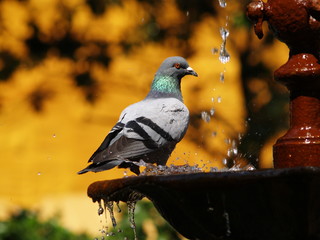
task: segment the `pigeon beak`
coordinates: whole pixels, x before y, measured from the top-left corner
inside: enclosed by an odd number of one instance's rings
[[[189,67],[185,70],[187,71],[186,74],[188,75],[192,75],[198,77],[198,74],[190,67]]]

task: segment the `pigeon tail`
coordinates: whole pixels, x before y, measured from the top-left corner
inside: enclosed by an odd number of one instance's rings
[[[91,164],[87,167],[78,172],[78,174],[83,174],[89,171],[96,172],[98,172],[111,169],[115,167],[125,163],[127,162],[126,160],[122,160],[116,159],[117,160],[112,160],[108,161],[93,163]]]

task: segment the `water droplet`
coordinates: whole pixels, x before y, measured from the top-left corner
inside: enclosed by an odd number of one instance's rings
[[[220,35],[223,41],[226,41],[229,35],[229,33],[228,29],[227,29],[223,27],[221,27],[220,30]]]
[[[201,113],[201,117],[205,122],[209,123],[211,119],[210,115],[205,111],[202,111]]]
[[[225,157],[222,161],[223,164],[226,165],[227,165],[228,161]]]
[[[213,55],[216,55],[219,51],[219,49],[217,48],[212,48],[211,51]]]
[[[220,95],[217,99],[217,102],[220,103],[221,103],[222,99],[222,97]]]
[[[214,102],[214,97],[213,98],[212,96],[211,101]]]
[[[224,72],[220,72],[220,82],[224,82],[225,79]]]
[[[53,134],[52,137],[55,138],[56,138],[56,134]]]
[[[210,110],[210,115],[213,116],[215,112],[215,110],[216,109],[212,108]]]
[[[187,18],[189,15],[189,11],[187,11],[186,14]]]
[[[219,3],[220,7],[225,8],[227,5],[226,0],[219,0]]]
[[[233,150],[233,153],[235,156],[238,155],[238,150],[235,146],[232,150]]]
[[[217,136],[217,132],[215,131],[213,131],[212,134],[213,137]]]
[[[37,175],[39,176],[43,173],[40,172],[38,172]]]
[[[99,205],[98,211],[98,215],[102,215],[104,211],[104,209],[100,206]]]
[[[222,39],[222,43],[220,47],[219,58],[220,62],[224,64],[230,61],[230,54],[227,52],[226,47],[226,42],[229,35],[229,31],[225,28],[221,27],[223,28],[220,28],[220,34]]]
[[[219,58],[220,62],[224,64],[230,61],[230,56],[228,52],[227,52],[225,48],[222,48],[220,52]]]

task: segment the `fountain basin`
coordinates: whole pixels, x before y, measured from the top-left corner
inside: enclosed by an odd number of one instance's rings
[[[249,171],[225,172],[185,174],[152,176],[141,176],[95,182],[88,187],[88,195],[94,202],[102,200],[109,201],[128,201],[134,195],[139,199],[144,196],[151,200],[162,216],[179,232],[188,239],[247,239],[257,239],[261,240],[280,239],[320,239],[320,168],[314,167],[298,167],[294,168],[273,169]]]

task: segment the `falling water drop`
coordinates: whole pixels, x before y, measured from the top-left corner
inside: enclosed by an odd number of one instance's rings
[[[102,209],[101,201],[99,201],[98,205],[99,203],[98,214],[98,215],[102,215],[104,211],[103,207]]]
[[[220,34],[223,41],[220,47],[219,58],[220,62],[224,64],[230,61],[230,54],[227,52],[226,47],[226,42],[229,35],[229,31],[226,28],[222,27],[220,29]]]
[[[220,72],[220,82],[224,82],[225,79],[224,72]]]
[[[39,176],[43,173],[40,172],[38,172],[37,175]]]
[[[216,109],[212,108],[210,110],[210,115],[213,116],[215,112],[215,110]]]
[[[220,7],[225,8],[227,5],[226,0],[219,0],[219,3]]]
[[[222,27],[220,29],[220,34],[223,41],[226,41],[229,35],[229,32],[226,28]]]
[[[221,103],[222,99],[222,97],[220,95],[217,99],[217,102],[220,103]]]
[[[219,49],[217,48],[212,48],[211,51],[213,55],[217,54],[219,51]]]
[[[134,217],[135,211],[136,201],[128,201],[127,203],[128,209],[128,213],[129,217],[130,227],[133,229],[134,233],[134,240],[138,240],[136,231],[135,216]]]
[[[210,115],[205,111],[202,111],[201,113],[201,117],[205,122],[209,123],[211,119]]]
[[[222,161],[224,165],[227,165],[228,161],[225,157]]]

